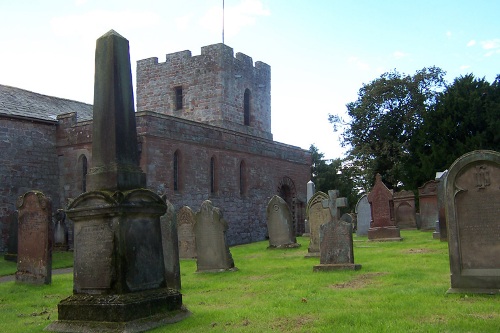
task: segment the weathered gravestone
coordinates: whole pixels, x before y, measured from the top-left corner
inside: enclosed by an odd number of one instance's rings
[[[55,215],[54,232],[54,251],[68,251],[68,236],[67,227],[65,221],[65,213],[63,209],[58,209]]]
[[[397,227],[401,229],[417,229],[416,219],[415,198],[414,192],[410,191],[406,191],[402,190],[404,191],[397,192],[393,195],[395,215],[395,219]]]
[[[448,241],[447,232],[447,228],[445,208],[445,181],[448,170],[443,171],[445,172],[436,172],[436,178],[439,182],[438,187],[438,215],[437,228],[435,232],[433,233],[433,237],[439,239],[446,242]]]
[[[146,177],[139,166],[139,158],[128,41],[112,30],[97,40],[95,58],[95,77],[92,134],[92,167],[87,175],[88,192],[83,193],[68,206],[67,215],[74,223],[74,266],[73,295],[61,301],[58,306],[58,321],[51,324],[46,330],[62,332],[88,332],[92,331],[139,332],[168,323],[180,320],[190,313],[182,307],[182,296],[179,291],[166,286],[160,218],[168,208],[163,199],[153,192],[146,189]]]
[[[175,209],[173,205],[163,196],[162,198],[165,202],[167,206],[167,210],[165,214],[160,217],[160,222],[162,239],[163,257],[164,258],[165,274],[166,283],[167,287],[179,290],[181,289],[181,278],[180,271],[179,252],[177,228]]]
[[[8,261],[17,262],[18,244],[18,212],[17,210],[9,214],[7,221],[8,221],[9,229],[7,246],[7,250],[4,255],[4,259]]]
[[[307,206],[306,211],[307,218],[309,222],[310,232],[310,240],[308,249],[308,253],[306,257],[320,257],[320,234],[319,230],[321,225],[325,223],[330,221],[331,217],[330,212],[328,207],[323,207],[322,201],[328,200],[328,195],[322,191],[318,191],[313,195],[309,201]]]
[[[228,224],[223,218],[222,213],[219,208],[213,206],[211,201],[205,200],[202,204],[200,210],[196,214],[195,218],[196,220],[194,228],[196,241],[197,263],[197,272],[212,272],[235,271],[237,270],[228,246],[226,234],[228,228]]]
[[[353,232],[356,230],[356,226],[357,222],[356,215],[351,213],[344,213],[340,218],[341,221],[347,222],[351,224],[352,224],[353,228]]]
[[[190,207],[184,206],[178,210],[177,215],[178,244],[179,246],[179,257],[185,259],[196,258],[196,243],[194,231],[195,216]]]
[[[500,293],[500,171],[500,152],[482,150],[484,151],[474,151],[461,156],[451,165],[445,183],[446,218],[448,226],[448,239],[451,280],[451,287],[448,293]]]
[[[431,231],[435,230],[436,222],[438,219],[438,202],[437,195],[438,181],[434,180],[430,180],[420,187],[418,188],[419,194],[420,225],[420,229],[423,231]]]
[[[331,215],[331,220],[321,225],[320,230],[320,264],[313,267],[313,271],[346,270],[344,269],[356,270],[360,269],[362,265],[354,264],[353,237],[353,227],[352,223],[346,222],[339,219],[341,207],[347,207],[347,198],[339,198],[339,191],[335,190],[329,190],[329,198],[323,201],[323,206],[328,207]]]
[[[52,260],[52,222],[51,224],[52,211],[51,200],[41,192],[37,191],[30,191],[19,197],[16,204],[18,211],[18,250],[17,271],[15,275],[16,282],[32,284],[51,284]]]
[[[289,208],[285,201],[281,197],[274,195],[269,202],[267,208],[267,225],[269,237],[269,248],[293,248],[301,246],[296,241],[296,239],[292,216]]]
[[[370,226],[371,218],[371,214],[370,205],[366,194],[364,194],[358,201],[356,205],[355,211],[357,216],[357,221],[356,236],[368,236],[368,230]]]
[[[382,181],[380,174],[376,174],[376,181],[371,191],[368,195],[368,202],[370,203],[371,211],[371,218],[372,218],[368,232],[368,239],[375,241],[399,241],[401,240],[399,228],[395,225],[394,212],[393,195],[392,191],[388,189]]]

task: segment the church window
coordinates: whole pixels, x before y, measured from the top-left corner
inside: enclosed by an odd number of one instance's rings
[[[246,89],[244,93],[244,124],[245,126],[249,126],[250,124],[250,101],[251,97],[250,90],[248,89]]]
[[[180,157],[180,153],[177,149],[174,153],[173,160],[173,183],[174,191],[179,191],[180,187],[179,171]]]
[[[174,88],[175,94],[175,106],[176,110],[182,110],[183,108],[183,91],[182,86],[178,86]]]
[[[81,158],[82,170],[81,168],[82,176],[82,182],[81,186],[82,188],[82,192],[86,192],[86,178],[88,171],[88,166],[87,159],[85,155],[82,155]]]
[[[241,161],[240,164],[239,177],[239,181],[240,195],[244,195],[246,191],[246,165],[244,161]]]
[[[216,162],[215,157],[212,157],[210,161],[210,191],[211,193],[215,193],[217,191],[217,187],[216,170]]]

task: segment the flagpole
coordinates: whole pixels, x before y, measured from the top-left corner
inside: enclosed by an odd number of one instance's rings
[[[222,2],[222,8],[223,10],[222,15],[223,13],[222,18],[222,42],[224,45],[224,0]]]

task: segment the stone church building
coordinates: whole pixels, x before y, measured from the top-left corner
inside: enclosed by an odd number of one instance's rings
[[[265,239],[267,231],[265,214],[268,201],[275,193],[284,198],[291,208],[298,234],[303,232],[306,201],[306,185],[310,178],[311,155],[307,150],[273,141],[271,130],[271,79],[270,66],[260,61],[253,63],[252,58],[242,53],[233,54],[233,49],[221,43],[202,47],[200,55],[192,56],[189,50],[166,55],[164,63],[153,57],[137,62],[136,116],[141,168],[146,173],[148,188],[160,194],[165,194],[176,209],[189,205],[196,212],[204,200],[209,199],[221,210],[229,226],[227,237],[231,245],[253,242]],[[92,105],[39,94],[12,87],[0,85],[0,146],[3,155],[0,164],[0,217],[2,236],[0,242],[0,249],[4,249],[9,236],[11,217],[15,210],[17,198],[28,190],[37,189],[52,198],[53,212],[65,208],[68,201],[86,191],[86,174],[92,164]]]

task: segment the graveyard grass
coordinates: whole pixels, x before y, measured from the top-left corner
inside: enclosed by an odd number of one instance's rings
[[[190,317],[178,323],[154,329],[149,332],[363,332],[497,332],[500,325],[500,296],[461,294],[445,294],[450,286],[447,243],[432,239],[432,232],[423,232],[415,230],[400,232],[404,240],[400,242],[369,242],[366,237],[354,237],[355,263],[362,265],[362,270],[355,271],[313,272],[312,267],[319,262],[319,258],[305,258],[309,238],[298,237],[301,248],[282,250],[269,250],[267,241],[232,247],[231,252],[239,271],[222,273],[196,273],[196,260],[181,260],[183,304],[193,313]],[[57,302],[72,294],[72,274],[53,275],[52,286],[29,286],[6,282],[0,284],[0,317],[2,332],[40,332],[52,321],[57,319]]]

